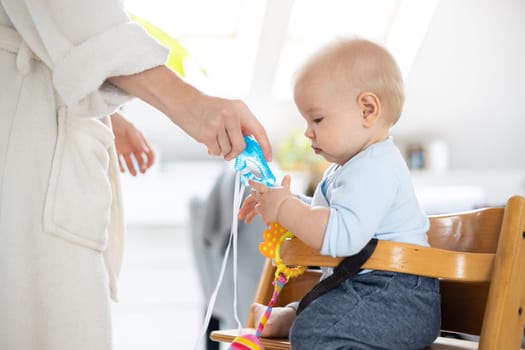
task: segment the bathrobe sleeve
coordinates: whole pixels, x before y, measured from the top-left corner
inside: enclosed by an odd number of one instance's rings
[[[105,81],[108,77],[134,74],[164,64],[170,51],[146,33],[140,25],[130,22],[120,0],[0,0],[15,28],[35,55],[50,68],[54,87],[64,104],[71,108],[76,108],[83,111],[80,115],[96,116],[106,114],[129,98],[124,92]]]

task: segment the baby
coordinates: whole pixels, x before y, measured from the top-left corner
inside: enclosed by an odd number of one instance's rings
[[[278,222],[292,232],[306,244],[330,256],[349,256],[358,253],[373,238],[428,246],[426,233],[429,227],[429,223],[417,200],[406,163],[389,133],[391,127],[399,120],[404,100],[403,85],[400,71],[394,59],[383,47],[364,39],[347,39],[332,43],[315,54],[299,71],[294,85],[294,100],[306,124],[305,136],[310,139],[312,150],[333,164],[328,168],[311,199],[290,193],[290,177],[285,175],[280,186],[270,188],[258,183],[251,183],[253,190],[244,202],[238,216],[249,223],[258,213],[265,223]],[[419,276],[381,271],[362,271],[314,300],[297,315],[296,304],[274,309],[262,336],[271,337],[289,336],[293,349],[420,349],[430,345],[439,334],[440,324],[440,297],[438,280]],[[257,318],[264,312],[266,306],[255,304],[251,306]],[[325,271],[324,278],[332,271]]]

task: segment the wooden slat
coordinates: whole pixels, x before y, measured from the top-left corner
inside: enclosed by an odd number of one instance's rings
[[[290,344],[287,338],[260,338],[261,343],[266,350],[290,350]],[[210,335],[210,339],[215,341],[231,343],[239,334],[239,329],[227,329],[229,330],[213,331]],[[240,334],[255,334],[255,329],[251,328],[246,328],[242,330]]]
[[[430,222],[430,227],[428,233],[429,242],[432,247],[457,251],[481,253],[495,253],[496,251],[503,217],[504,207],[494,207],[492,208],[485,208],[464,212],[429,216]]]
[[[363,268],[415,274],[431,277],[438,277],[448,280],[458,280],[470,282],[484,282],[490,280],[495,254],[461,252],[388,241],[379,241],[374,253],[363,266]],[[296,265],[323,266],[334,267],[343,259],[320,255],[318,251],[307,246],[297,238],[284,241],[281,248],[281,256],[284,263],[288,265]]]
[[[507,203],[508,210],[505,211],[498,247],[498,253],[495,261],[494,274],[489,292],[481,336],[480,350],[497,349],[516,349],[521,342],[525,323],[525,204],[525,199],[520,196],[513,196]]]

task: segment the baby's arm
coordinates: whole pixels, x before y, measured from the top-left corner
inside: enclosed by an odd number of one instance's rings
[[[281,307],[273,307],[270,317],[264,326],[261,336],[263,337],[276,338],[284,338],[288,337],[289,331],[296,315],[296,310],[291,303],[289,306]],[[254,315],[255,321],[256,319],[258,323],[265,312],[268,306],[257,303],[253,303],[251,306],[251,311]]]
[[[311,207],[292,194],[290,191],[290,178],[287,174],[283,179],[281,186],[277,187],[268,187],[262,184],[251,181],[249,182],[253,189],[252,192],[243,205],[239,212],[239,218],[244,219],[248,222],[257,214],[261,215],[266,225],[272,222],[278,222],[299,238],[306,244],[315,249],[321,249],[331,209],[323,207]]]

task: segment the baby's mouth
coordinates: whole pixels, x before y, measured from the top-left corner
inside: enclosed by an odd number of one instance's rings
[[[322,150],[320,150],[322,149],[314,146],[311,146],[312,150],[313,148],[314,153],[318,154],[321,153]]]

